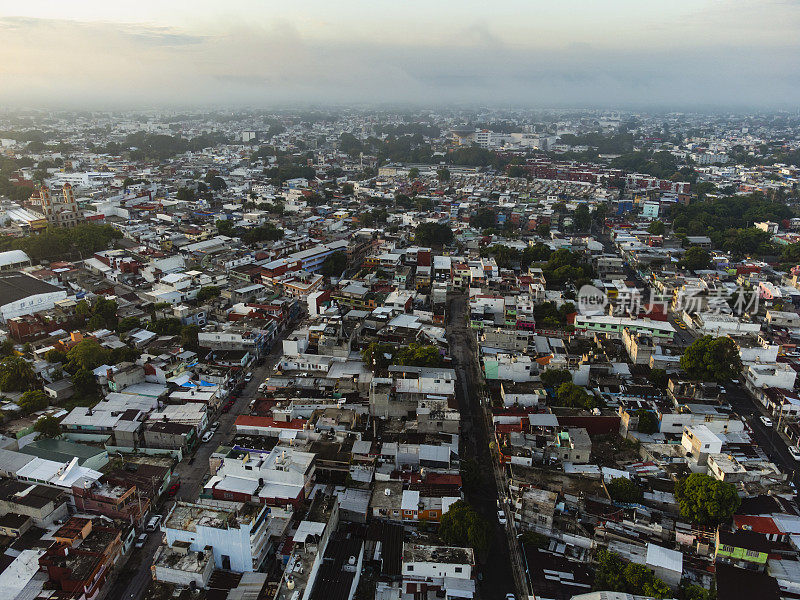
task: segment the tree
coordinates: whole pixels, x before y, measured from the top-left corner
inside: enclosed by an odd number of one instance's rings
[[[686,250],[686,251],[680,262],[682,267],[693,271],[707,269],[710,265],[710,254],[704,249],[698,246],[693,246]]]
[[[651,369],[650,376],[650,381],[652,385],[659,389],[663,390],[667,389],[668,377],[665,369],[655,368]]]
[[[478,463],[474,459],[466,458],[460,462],[460,473],[464,487],[470,489],[477,489],[482,480],[482,472]]]
[[[470,225],[478,229],[486,229],[494,227],[497,222],[497,215],[492,209],[484,207],[479,209],[470,216]]]
[[[181,333],[181,344],[184,349],[197,352],[199,348],[199,344],[198,335],[201,328],[197,325],[187,325],[182,328]]]
[[[21,391],[26,390],[35,385],[37,381],[35,374],[30,364],[19,356],[5,357],[0,363],[0,391]]]
[[[34,430],[38,433],[40,438],[55,438],[61,436],[61,428],[59,420],[55,417],[51,415],[46,415],[38,419],[34,425]]]
[[[229,237],[234,237],[236,233],[233,221],[229,219],[223,220],[217,220],[215,224],[219,234]]]
[[[342,251],[338,251],[327,256],[323,262],[320,271],[322,275],[329,277],[341,277],[348,266],[348,261],[346,253]]]
[[[531,546],[542,549],[547,549],[551,539],[547,536],[538,532],[529,530],[522,533],[520,537],[521,542],[525,545]]]
[[[394,344],[379,342],[371,342],[367,347],[363,348],[361,354],[364,362],[368,367],[374,371],[381,370],[385,370],[389,365],[393,364],[398,347]]]
[[[0,357],[14,356],[16,354],[14,346],[14,341],[10,338],[6,338],[0,345]]]
[[[632,481],[625,477],[617,477],[612,479],[606,486],[607,491],[613,500],[625,503],[634,503],[639,501],[643,496],[642,490]]]
[[[198,292],[196,298],[198,302],[203,302],[208,299],[215,298],[219,296],[222,290],[217,286],[202,286]]]
[[[589,208],[586,204],[581,204],[575,211],[573,215],[573,226],[575,230],[580,232],[587,231],[591,223],[591,218]]]
[[[450,170],[445,167],[437,169],[437,179],[441,182],[449,182],[451,177]]]
[[[432,367],[438,367],[442,365],[443,361],[442,357],[437,347],[433,345],[426,345],[417,343],[413,343],[401,349],[396,355],[396,359],[399,364],[405,366]]]
[[[81,369],[85,369],[91,371],[101,365],[109,361],[111,353],[109,349],[105,348],[95,339],[84,339],[67,352],[67,362],[66,369],[73,373]]]
[[[96,394],[98,388],[96,379],[92,371],[88,369],[81,368],[72,375],[71,380],[76,393],[81,396],[90,396]]]
[[[418,245],[427,246],[435,246],[440,247],[450,244],[454,238],[452,230],[449,226],[443,224],[432,222],[426,222],[418,225],[415,230],[415,241]]]
[[[593,587],[594,591],[611,591],[660,598],[671,597],[671,591],[668,585],[658,578],[644,565],[632,563],[627,563],[617,555],[605,549],[600,549],[597,554],[598,566],[595,572],[595,578]]]
[[[42,410],[48,407],[50,403],[49,397],[42,390],[29,390],[22,394],[17,404],[24,414],[30,414]]]
[[[158,319],[150,322],[148,326],[149,330],[156,333],[161,336],[175,336],[180,335],[183,327],[180,319],[173,317],[168,317],[170,318]]]
[[[638,429],[639,433],[652,434],[657,432],[659,428],[659,424],[657,419],[653,412],[645,409],[640,409],[636,412],[639,420]]]
[[[572,376],[568,370],[560,369],[548,369],[541,374],[540,379],[544,385],[555,390],[563,383],[572,382]]]
[[[717,525],[728,521],[738,508],[741,502],[735,486],[701,473],[694,473],[677,481],[675,487],[674,495],[680,507],[680,513],[683,518],[702,525]]]
[[[139,318],[135,316],[129,316],[131,317],[126,317],[120,320],[117,325],[117,331],[120,333],[125,333],[133,329],[141,327],[141,322]]]
[[[650,234],[657,235],[663,235],[665,231],[665,226],[663,222],[659,220],[654,221],[648,226],[647,230]]]
[[[342,184],[342,189],[341,187],[342,194],[348,196],[353,195],[354,191],[354,184],[351,182],[346,182]]]
[[[418,168],[414,167],[413,167],[409,169],[409,171],[408,176],[409,180],[414,180],[419,178],[420,176],[420,172]]]
[[[693,341],[686,349],[680,360],[680,364],[689,377],[696,380],[725,382],[738,376],[742,367],[738,351],[735,342],[730,338],[725,337],[717,338],[707,335]]]
[[[480,554],[488,550],[491,531],[491,527],[488,521],[482,517],[466,502],[459,500],[453,504],[447,512],[440,518],[439,537],[448,545],[467,547],[472,547],[476,553]]]
[[[593,409],[596,405],[596,401],[594,396],[587,393],[584,388],[571,382],[564,382],[557,388],[556,397],[556,405],[577,408],[583,408],[589,410]]]
[[[539,236],[544,238],[549,237],[550,233],[550,223],[539,223],[536,227],[536,232]]]
[[[64,364],[67,360],[67,356],[64,352],[54,349],[52,349],[45,353],[45,358],[48,362],[53,363],[60,363]]]

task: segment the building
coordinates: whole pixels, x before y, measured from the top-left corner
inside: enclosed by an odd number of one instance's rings
[[[52,309],[58,302],[67,299],[66,290],[23,273],[15,271],[0,272],[0,319],[4,322],[15,317],[30,315],[46,310]]]
[[[266,506],[246,504],[238,511],[212,508],[208,506],[178,501],[170,510],[162,526],[166,546],[173,547],[179,542],[187,543],[192,552],[202,552],[207,546],[212,548],[216,568],[240,572],[251,572],[256,570],[262,565],[269,549],[269,529],[270,519],[269,510]]]
[[[433,546],[411,543],[403,543],[402,566],[403,588],[406,593],[415,595],[427,591],[441,592],[445,597],[474,598],[475,582],[472,578],[475,562],[473,550],[469,548]],[[455,590],[460,591],[456,595]]]
[[[63,183],[61,195],[51,195],[50,189],[43,185],[30,198],[30,203],[37,206],[46,219],[48,226],[61,227],[74,227],[84,220],[83,214],[76,202],[73,189],[71,183]]]

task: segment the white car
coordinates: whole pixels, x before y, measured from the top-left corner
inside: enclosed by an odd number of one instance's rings
[[[498,510],[497,513],[498,517],[498,521],[499,521],[501,525],[506,525],[507,521],[505,514],[503,510]]]
[[[145,528],[146,531],[151,532],[156,530],[160,524],[162,517],[161,515],[157,515],[150,518]]]
[[[135,547],[138,549],[143,547],[147,539],[147,533],[143,533],[138,536],[138,537],[135,543]]]
[[[201,439],[203,443],[207,442],[211,440],[214,434],[214,430],[207,430],[203,435]]]
[[[764,416],[761,416],[760,419],[764,426],[771,428],[773,424],[772,420],[768,417]]]
[[[789,452],[796,461],[800,461],[800,449],[799,449],[795,446],[789,446],[788,449]]]

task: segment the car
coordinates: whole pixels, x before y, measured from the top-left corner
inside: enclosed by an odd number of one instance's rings
[[[212,430],[210,431],[216,432],[218,429],[220,425],[221,424],[217,421],[216,421],[212,423],[210,429]]]
[[[788,449],[789,452],[796,461],[800,461],[800,449],[797,448],[799,447],[793,446],[789,446]]]
[[[175,497],[181,486],[180,480],[175,483],[168,489],[168,496],[171,497]]]
[[[249,383],[252,379],[253,375],[252,372],[248,372],[245,376],[244,378],[244,382],[247,383]]]
[[[737,385],[741,382],[737,379],[731,379],[731,382],[736,385]]]
[[[155,531],[161,523],[162,517],[161,515],[156,515],[151,517],[147,523],[145,529],[147,532]]]
[[[214,433],[215,432],[211,430],[207,430],[203,435],[201,439],[203,443],[210,441],[213,437]]]
[[[148,537],[147,533],[141,533],[137,538],[135,544],[135,548],[139,549],[143,547],[146,542]]]
[[[498,510],[497,513],[498,517],[498,521],[499,521],[501,525],[506,525],[507,521],[504,510]]]
[[[764,426],[772,428],[771,427],[773,426],[773,422],[770,418],[765,416],[761,416],[760,419]]]
[[[513,593],[509,593],[505,595],[506,600],[516,600],[516,598],[514,594]]]

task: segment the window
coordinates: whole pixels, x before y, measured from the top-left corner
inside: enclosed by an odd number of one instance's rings
[[[455,569],[454,569],[456,573],[461,573],[462,571],[462,567],[455,567]]]
[[[406,569],[408,573],[409,572],[413,572],[414,570],[414,566],[412,565],[407,565]]]
[[[746,552],[746,556],[755,558],[759,556],[760,554],[759,552],[750,550],[747,550]]]
[[[722,545],[721,548],[722,551],[727,553],[731,553],[735,550],[734,549],[732,546],[729,545]]]

